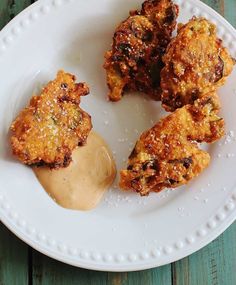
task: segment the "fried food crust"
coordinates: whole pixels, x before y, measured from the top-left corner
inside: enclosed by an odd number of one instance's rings
[[[125,91],[140,91],[146,93],[156,100],[160,100],[161,89],[160,88],[160,72],[163,66],[162,57],[171,38],[172,33],[176,26],[176,19],[178,15],[178,6],[174,4],[171,0],[148,0],[143,3],[141,11],[138,10],[130,12],[130,16],[117,27],[113,39],[112,49],[105,54],[105,62],[104,66],[107,74],[107,84],[110,91],[108,96],[111,101],[119,101]]]
[[[197,144],[203,142],[211,143],[221,138],[224,134],[224,120],[217,116],[220,105],[217,95],[215,93],[205,95],[204,97],[195,101],[194,105],[187,105],[175,111],[175,112],[164,118],[152,128],[142,134],[129,158],[127,170],[122,170],[120,174],[120,187],[126,190],[133,190],[137,192],[142,196],[148,195],[151,192],[158,192],[166,188],[175,188],[185,184],[198,175],[207,167],[210,161],[210,155],[206,152],[200,149]]]
[[[166,53],[163,57],[164,67],[161,72],[161,87],[163,91],[161,97],[162,104],[166,111],[173,111],[187,104],[192,104],[196,99],[201,98],[203,94],[216,91],[218,87],[222,86],[225,82],[226,78],[231,72],[235,63],[235,61],[230,55],[227,49],[223,47],[221,40],[217,38],[216,31],[216,26],[206,19],[193,17],[186,25],[179,25],[177,36],[169,43]]]
[[[92,127],[90,114],[89,115],[79,107],[80,103],[80,97],[89,94],[89,87],[84,83],[75,83],[76,77],[63,71],[59,71],[55,80],[48,83],[43,89],[40,95],[32,97],[29,104],[18,116],[12,124],[10,128],[12,132],[11,139],[12,150],[14,155],[23,163],[29,165],[38,165],[36,166],[46,165],[52,168],[57,168],[66,167],[70,164],[72,151],[79,145],[83,145],[86,141],[88,135]]]

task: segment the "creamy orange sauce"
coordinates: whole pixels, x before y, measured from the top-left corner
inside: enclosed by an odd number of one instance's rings
[[[116,167],[111,152],[103,139],[99,135],[94,132],[91,132],[88,138],[86,146],[79,147],[72,153],[72,163],[66,168],[55,170],[51,170],[46,167],[38,168],[34,168],[34,171],[41,184],[50,196],[60,205],[65,208],[79,210],[89,210],[95,208],[101,200],[104,194],[115,179],[116,173]]]

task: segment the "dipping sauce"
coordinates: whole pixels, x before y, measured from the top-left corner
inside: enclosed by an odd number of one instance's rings
[[[42,167],[34,168],[34,171],[41,184],[50,196],[60,205],[65,208],[79,210],[89,210],[95,208],[101,200],[104,194],[115,179],[116,173],[116,166],[110,150],[104,140],[99,135],[92,131],[88,137],[86,145],[78,148],[73,151],[71,164],[67,168],[63,168],[58,170],[52,170],[46,167]]]

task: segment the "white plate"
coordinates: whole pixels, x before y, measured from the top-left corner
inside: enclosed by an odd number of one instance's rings
[[[235,173],[236,163],[236,114],[235,110],[236,102],[235,69],[220,93],[223,104],[222,113],[227,125],[227,136],[221,141],[208,148],[212,158],[211,166],[200,176],[186,187],[173,191],[167,191],[142,198],[133,193],[123,193],[114,186],[107,194],[98,208],[89,212],[72,211],[61,208],[50,199],[38,182],[31,170],[11,158],[7,140],[9,125],[18,112],[40,86],[55,76],[57,70],[62,68],[77,75],[80,80],[88,82],[91,88],[91,95],[83,99],[83,106],[93,117],[94,129],[104,136],[114,152],[118,169],[125,167],[125,161],[141,132],[148,128],[164,114],[159,104],[145,99],[141,96],[125,96],[121,102],[114,104],[106,101],[107,90],[104,71],[102,67],[104,53],[110,46],[114,29],[119,22],[127,16],[129,10],[140,6],[142,0],[131,1],[123,0],[91,0],[85,1],[67,0],[41,0],[23,12],[4,28],[0,34],[0,123],[0,217],[3,223],[20,238],[36,249],[54,258],[73,265],[92,269],[112,271],[125,271],[145,269],[173,262],[196,251],[214,239],[234,221],[236,216],[236,177]],[[196,0],[178,1],[181,11],[179,21],[185,22],[194,15],[207,17],[217,24],[219,36],[223,38],[225,44],[236,58],[236,33],[232,26],[210,8]]]

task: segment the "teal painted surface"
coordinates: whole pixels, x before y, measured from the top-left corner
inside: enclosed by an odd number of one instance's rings
[[[15,0],[17,1],[9,0],[0,0],[0,29],[16,15],[32,3],[34,1],[26,0]]]
[[[171,265],[169,265],[152,270],[140,271],[141,272],[119,273],[110,273],[93,271],[76,268],[67,265],[53,260],[34,251],[33,254],[33,280],[35,285],[47,284],[74,285],[78,284],[81,285],[91,285],[95,284],[98,285],[102,284],[123,285],[129,285],[133,284],[138,285],[154,284],[158,284],[171,285]]]
[[[40,284],[72,285],[76,284],[81,285],[105,284],[118,285],[172,285],[236,285],[236,222],[221,236],[209,245],[196,253],[175,263],[158,268],[144,271],[127,273],[115,273],[97,272],[75,268],[51,259],[31,249],[12,234],[2,225],[0,225],[0,285],[22,285],[27,284],[42,285]],[[0,29],[13,17],[33,1],[27,0],[0,0]],[[236,0],[205,0],[204,2],[212,7],[223,15],[236,27]]]
[[[173,276],[174,284],[179,285],[197,284],[210,285],[236,285],[236,224],[233,224],[230,229],[209,245],[198,252],[180,261],[173,264]]]
[[[28,246],[18,239],[8,230],[0,223],[0,285],[10,285],[27,284],[28,280]]]

